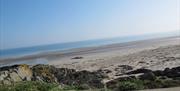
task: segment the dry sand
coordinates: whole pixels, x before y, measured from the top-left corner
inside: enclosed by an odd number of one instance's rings
[[[172,67],[180,66],[180,37],[170,37],[168,38],[162,38],[146,40],[137,41],[124,43],[114,44],[96,47],[82,48],[58,52],[44,53],[35,55],[31,55],[22,57],[10,58],[4,59],[0,59],[0,66],[5,65],[21,63],[35,64],[38,63],[46,63],[51,65],[55,65],[57,67],[61,67],[72,68],[78,70],[86,70],[93,71],[101,69],[104,70],[109,70],[112,72],[108,73],[109,79],[105,79],[104,81],[107,81],[115,78],[122,74],[124,72],[129,70],[122,68],[121,69],[122,65],[130,66],[134,69],[143,68],[147,68],[153,70],[161,70],[167,67],[171,68]],[[180,87],[176,87],[178,88],[157,89],[151,90],[140,90],[143,91],[180,91]]]
[[[108,74],[110,78],[109,80],[118,77],[120,73],[121,75],[125,70],[120,68],[121,65],[127,65],[133,67],[133,69],[144,68],[146,68],[154,70],[161,70],[168,67],[170,68],[173,67],[180,66],[180,37],[172,37],[168,38],[164,38],[147,40],[131,42],[126,43],[114,44],[110,45],[84,49],[78,49],[70,55],[62,57],[50,57],[47,59],[52,61],[49,61],[49,64],[54,65],[57,67],[74,68],[72,69],[93,71],[101,69],[104,70],[111,70],[112,72]],[[74,57],[84,57],[80,59],[71,59]]]
[[[169,37],[167,38],[163,38],[144,40],[131,42],[115,44],[108,45],[95,47],[83,48],[68,50],[66,51],[45,53],[36,55],[33,55],[17,58],[0,59],[0,64],[3,65],[14,63],[39,63],[35,61],[40,61],[40,63],[46,62],[48,64],[54,65],[57,67],[62,67],[71,68],[79,70],[87,70],[92,71],[100,69],[108,69],[112,71],[114,73],[110,74],[108,74],[113,76],[117,74],[120,74],[121,69],[117,69],[119,65],[128,65],[133,67],[133,69],[142,68],[148,68],[153,70],[162,69],[169,67],[180,66],[180,37]],[[84,57],[80,59],[71,59],[74,57]],[[114,71],[115,69],[119,72]]]
[[[131,42],[115,44],[108,45],[95,47],[83,48],[68,50],[66,51],[46,53],[36,55],[32,55],[18,58],[14,58],[0,59],[0,64],[3,65],[14,63],[35,63],[38,59],[41,63],[45,62],[48,64],[58,67],[72,68],[78,70],[84,70],[93,71],[101,69],[104,70],[110,70],[111,72],[107,74],[109,75],[109,79],[105,79],[105,81],[107,81],[115,78],[122,74],[124,72],[129,71],[129,70],[122,68],[121,69],[122,65],[130,66],[134,69],[142,68],[146,68],[154,70],[161,70],[167,67],[171,68],[172,67],[180,66],[180,37],[171,37],[167,38],[163,38],[144,40]],[[179,91],[179,88],[169,88],[171,89],[147,90],[148,91]]]
[[[62,56],[61,54],[60,58],[58,55],[46,58],[49,60],[49,64],[55,65],[61,67],[76,68],[74,69],[82,70],[86,69],[87,70],[96,70],[100,68],[105,68],[109,67],[113,65],[114,66],[121,64],[126,64],[134,66],[137,68],[142,67],[155,69],[161,69],[167,66],[170,66],[164,62],[167,58],[171,60],[175,57],[177,63],[175,64],[174,65],[172,61],[169,61],[173,64],[171,66],[175,66],[179,64],[178,62],[180,55],[180,37],[173,37],[169,38],[165,38],[148,40],[131,42],[127,43],[115,44],[91,48],[76,49],[66,55]],[[155,65],[161,64],[162,60],[164,65],[159,68],[159,67],[156,68]],[[71,59],[74,57],[84,57],[81,59]],[[168,59],[167,62],[169,63]]]

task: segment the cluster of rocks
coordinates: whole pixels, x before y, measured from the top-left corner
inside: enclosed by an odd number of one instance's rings
[[[12,66],[1,67],[0,70],[0,84],[10,84],[15,82],[24,81],[26,80],[29,81],[32,79],[33,73],[29,66],[27,65],[14,65]]]
[[[80,85],[85,84],[89,86],[89,87],[96,88],[101,88],[104,86],[102,82],[101,82],[102,80],[105,76],[98,72],[93,72],[85,71],[77,71],[73,69],[61,68],[57,68],[53,66],[47,65],[36,65],[31,67],[27,65],[16,65],[12,66],[4,67],[0,68],[0,84],[10,84],[15,82],[26,81],[40,81],[52,83],[58,83],[62,85]]]
[[[53,66],[49,65],[37,65],[31,66],[23,64],[19,65],[17,65],[2,67],[0,69],[0,84],[11,84],[16,82],[25,81],[39,81],[51,83],[57,83],[61,85],[87,85],[92,88],[102,88],[106,85],[109,88],[115,88],[115,87],[118,83],[119,82],[128,80],[133,79],[146,80],[150,80],[152,81],[156,79],[157,77],[161,79],[169,78],[174,79],[178,79],[180,82],[180,67],[171,68],[167,68],[164,70],[158,70],[154,71],[147,69],[139,69],[133,70],[132,67],[124,65],[122,65],[119,67],[127,69],[132,71],[128,72],[124,73],[124,75],[112,80],[111,80],[106,83],[102,83],[103,79],[108,78],[106,74],[107,74],[112,71],[106,70],[98,70],[94,72],[90,72],[85,70],[83,71],[77,71],[73,69],[63,68],[57,68]]]
[[[175,67],[173,68],[167,68],[163,70],[158,70],[154,71],[147,69],[139,69],[126,73],[127,75],[138,74],[143,74],[138,76],[138,77],[143,80],[153,80],[153,78],[158,77],[163,77],[174,78],[172,79],[177,78],[179,78],[180,76],[180,67]]]
[[[110,88],[116,88],[117,84],[122,81],[138,80],[140,80],[145,81],[143,80],[155,81],[157,79],[165,79],[163,80],[169,79],[173,80],[178,81],[179,84],[180,82],[180,65],[179,67],[169,68],[167,68],[163,70],[159,70],[153,71],[149,69],[138,69],[128,72],[121,76],[116,79],[114,79],[106,83],[107,87]]]

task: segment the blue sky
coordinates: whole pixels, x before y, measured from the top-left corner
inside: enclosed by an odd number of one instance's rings
[[[163,32],[176,31],[180,31],[180,0],[0,0],[1,6],[1,10],[0,17],[1,15],[0,30],[1,35],[0,40],[1,42],[0,49],[4,49],[11,48],[31,46],[38,45],[58,43],[75,41],[104,38],[122,36],[126,36],[146,34]]]

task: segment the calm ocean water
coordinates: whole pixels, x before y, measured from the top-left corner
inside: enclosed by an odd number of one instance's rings
[[[66,43],[55,44],[47,45],[37,46],[21,48],[10,49],[0,50],[0,58],[13,57],[29,55],[41,53],[48,52],[59,51],[71,49],[76,48],[89,47],[105,45],[109,44],[118,43],[129,42],[131,41],[142,40],[154,38],[163,37],[174,36],[178,34],[176,33],[166,33],[162,34],[154,34],[148,35],[134,36],[124,37],[120,37],[104,39],[92,40],[82,41]]]

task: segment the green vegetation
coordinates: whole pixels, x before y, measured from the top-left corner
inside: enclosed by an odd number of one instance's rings
[[[64,91],[60,89],[57,84],[53,84],[41,82],[31,81],[25,81],[27,82],[22,82],[16,83],[9,85],[0,85],[0,91]]]
[[[59,86],[58,84],[54,83],[48,83],[37,81],[23,81],[25,82],[20,82],[9,85],[0,85],[0,91],[111,91],[104,88],[100,89],[93,89],[88,86],[89,85],[84,84],[76,86]],[[167,79],[161,79],[157,78],[157,79],[153,81],[149,80],[145,80],[133,79],[124,81],[120,81],[116,84],[116,88],[112,88],[112,91],[127,91],[138,90],[145,89],[162,88],[178,86],[180,85],[180,81],[179,80]]]
[[[129,91],[136,90],[149,89],[160,88],[164,88],[173,87],[180,86],[180,82],[179,80],[167,79],[162,79],[156,78],[158,79],[153,80],[155,81],[151,80],[144,80],[134,79],[123,81],[118,82],[116,85],[117,85],[115,89],[113,90],[118,91]]]
[[[143,89],[144,88],[143,85],[143,81],[139,80],[130,80],[128,81],[122,81],[117,84],[117,88],[114,90],[119,91],[130,91],[139,89]]]
[[[86,85],[74,86],[64,86],[62,87],[57,84],[53,83],[48,83],[37,81],[23,81],[25,82],[21,82],[15,83],[11,85],[0,85],[0,91],[106,91],[108,90],[100,89],[93,89],[93,90]]]
[[[144,81],[144,82],[143,86],[144,84],[144,89],[149,89],[160,88],[164,88],[173,87],[180,86],[180,81],[179,80],[167,79],[157,79],[154,81],[148,81],[150,80]]]

